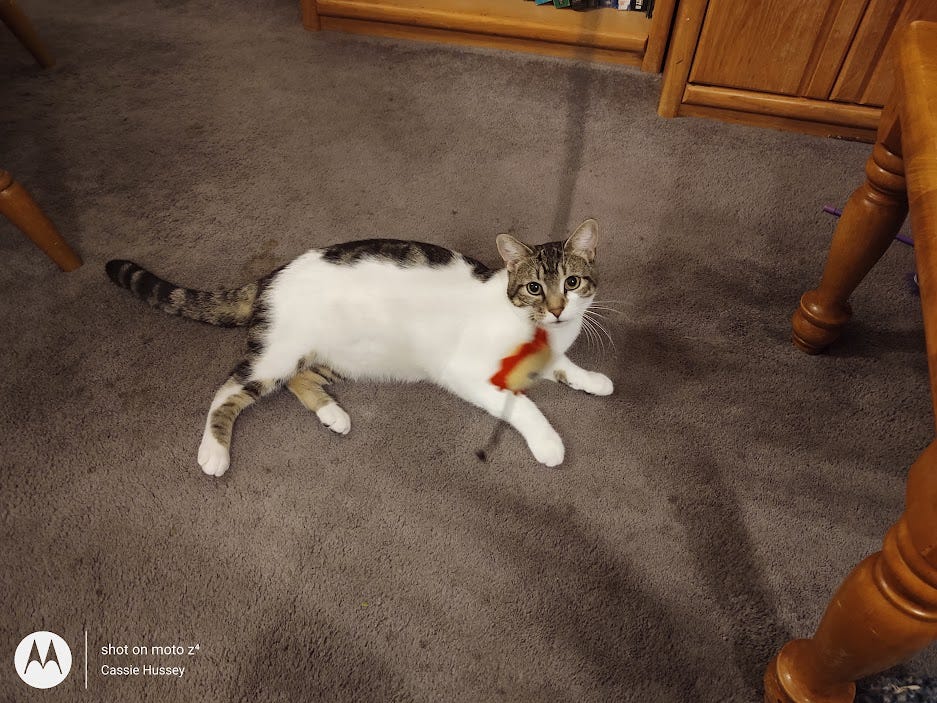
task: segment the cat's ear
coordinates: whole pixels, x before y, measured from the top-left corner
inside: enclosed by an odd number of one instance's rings
[[[598,225],[596,221],[590,218],[584,221],[567,240],[564,245],[564,251],[568,254],[575,254],[583,258],[591,264],[595,259],[598,237]]]
[[[520,261],[531,256],[534,253],[532,249],[509,234],[501,234],[496,238],[497,248],[509,272],[513,272]]]

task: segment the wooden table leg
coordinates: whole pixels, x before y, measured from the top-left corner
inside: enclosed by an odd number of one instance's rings
[[[317,31],[321,29],[316,0],[301,0],[302,21],[305,28],[312,31]]]
[[[765,703],[851,703],[855,696],[855,680],[886,669],[906,659],[937,639],[937,442],[933,442],[911,468],[907,485],[905,513],[885,538],[882,550],[861,562],[836,592],[813,638],[789,642],[769,665],[765,675]]]
[[[891,127],[882,129],[865,168],[867,179],[851,196],[837,225],[819,287],[804,294],[792,318],[792,340],[799,348],[808,353],[818,353],[835,341],[852,314],[848,299],[862,280],[883,255],[899,230],[907,214],[908,207],[903,164],[900,154],[900,140],[893,122]],[[881,121],[886,124],[887,115]]]
[[[44,214],[28,192],[5,171],[0,170],[0,213],[6,217],[41,249],[64,271],[73,271],[82,265],[82,261],[58,232],[53,224]]]
[[[43,68],[50,68],[55,64],[54,59],[45,47],[29,20],[14,0],[0,0],[0,19],[19,40]]]

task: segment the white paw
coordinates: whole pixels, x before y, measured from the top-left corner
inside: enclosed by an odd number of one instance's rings
[[[204,472],[209,475],[216,476],[221,476],[229,468],[230,458],[228,449],[220,444],[209,431],[204,434],[198,451],[198,462]]]
[[[348,434],[351,428],[350,416],[335,402],[330,402],[318,410],[316,414],[322,423],[331,430],[339,434],[344,435]]]
[[[614,389],[613,383],[609,377],[601,373],[595,372],[589,372],[582,385],[581,390],[587,393],[599,396],[606,396],[611,394]]]
[[[534,456],[539,462],[549,467],[553,467],[557,466],[563,462],[565,455],[565,449],[561,438],[556,432],[551,430],[549,434],[545,433],[536,437],[528,438],[528,445]]]

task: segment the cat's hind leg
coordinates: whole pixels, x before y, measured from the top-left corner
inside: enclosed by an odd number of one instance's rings
[[[299,372],[287,383],[287,387],[305,407],[315,413],[324,426],[337,433],[343,435],[347,434],[351,428],[350,416],[338,404],[323,387],[329,385],[334,377],[331,371],[321,366],[317,367],[303,370]]]
[[[198,461],[204,473],[215,476],[220,476],[228,469],[230,462],[230,454],[229,450],[233,426],[239,414],[259,398],[273,391],[279,385],[274,381],[250,381],[243,383],[235,373],[222,385],[216,393],[210,407],[198,453]]]

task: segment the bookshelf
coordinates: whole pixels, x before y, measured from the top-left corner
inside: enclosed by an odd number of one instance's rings
[[[561,9],[524,0],[301,0],[304,27],[311,30],[331,30],[513,50],[565,57],[641,66],[647,71],[659,71],[672,19],[675,0],[657,0],[653,20],[640,13],[605,8],[580,11]]]

